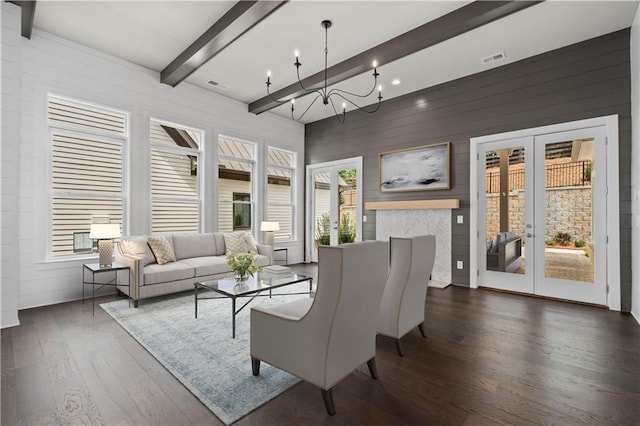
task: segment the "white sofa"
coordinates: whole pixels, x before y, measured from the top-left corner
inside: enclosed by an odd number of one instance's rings
[[[144,236],[126,236],[116,242],[115,258],[116,262],[128,265],[130,272],[130,286],[129,295],[134,301],[134,306],[138,306],[140,300],[167,294],[193,289],[194,283],[221,278],[230,275],[232,271],[231,267],[226,263],[226,249],[224,233],[190,233],[186,234],[164,234],[173,249],[176,261],[159,265]],[[257,253],[256,262],[258,266],[264,266],[271,265],[273,261],[273,246],[257,244],[251,235],[247,233],[246,237],[249,247],[253,246]],[[119,282],[126,282],[126,276],[118,276]],[[123,287],[125,294],[127,289]]]

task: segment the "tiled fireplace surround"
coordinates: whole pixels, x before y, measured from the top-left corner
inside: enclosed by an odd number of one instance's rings
[[[452,270],[451,255],[452,216],[450,208],[402,209],[381,209],[376,211],[376,240],[388,241],[390,236],[399,237],[422,235],[436,235],[436,256],[430,286],[443,288],[452,282]]]

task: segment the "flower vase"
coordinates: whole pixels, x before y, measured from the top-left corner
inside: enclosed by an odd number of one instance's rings
[[[240,286],[245,285],[248,278],[248,274],[242,274],[238,271],[235,271],[234,278],[236,285]]]

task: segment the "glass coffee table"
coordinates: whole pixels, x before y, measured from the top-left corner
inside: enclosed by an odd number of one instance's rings
[[[296,273],[276,274],[263,272],[259,272],[253,277],[249,277],[243,285],[238,285],[232,277],[194,283],[195,313],[195,318],[197,318],[198,312],[198,299],[212,299],[227,298],[231,299],[232,304],[231,308],[232,318],[232,338],[235,338],[236,321],[236,315],[253,300],[257,297],[267,297],[282,295],[309,294],[312,290],[312,277]],[[305,281],[309,281],[309,293],[305,292],[289,293],[272,293],[272,290]],[[250,298],[240,308],[236,309],[236,298]],[[204,297],[198,295],[203,291],[217,292],[218,296]]]

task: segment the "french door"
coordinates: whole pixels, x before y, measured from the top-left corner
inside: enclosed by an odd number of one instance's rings
[[[601,305],[607,305],[607,240],[606,130],[603,126],[513,138],[479,144],[477,149],[478,223],[478,278],[477,285],[481,286]]]
[[[317,262],[317,245],[333,245],[361,240],[362,194],[362,157],[347,159],[311,165],[307,166],[307,195],[306,258],[311,261]]]

